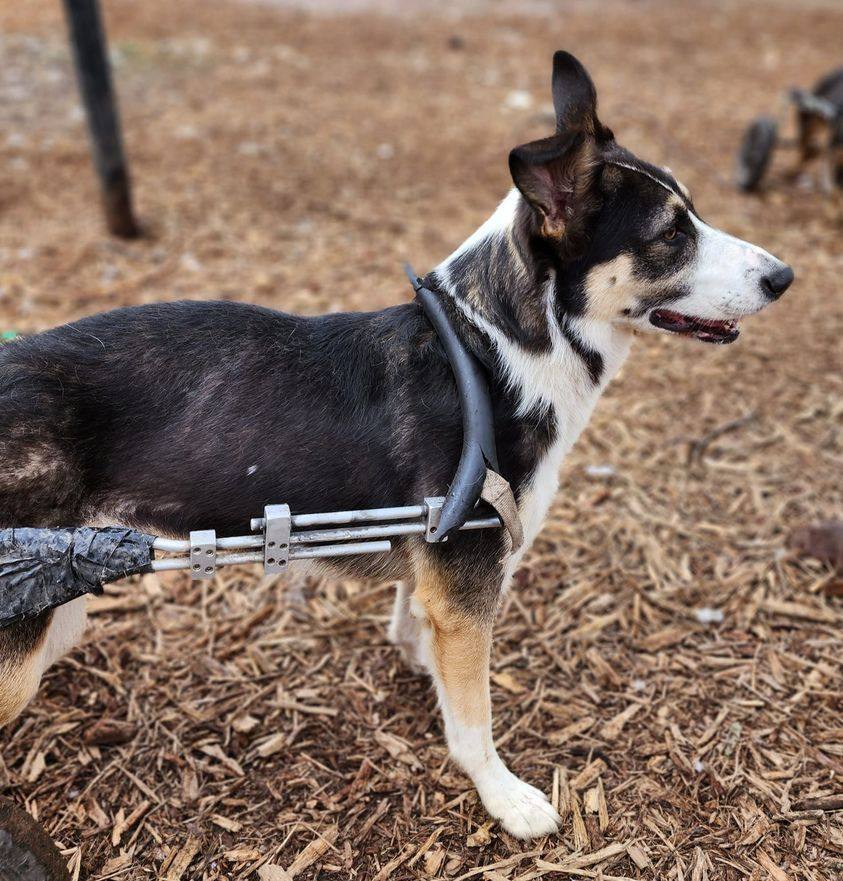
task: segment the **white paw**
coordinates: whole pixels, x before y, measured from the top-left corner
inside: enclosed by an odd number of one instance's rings
[[[545,795],[538,789],[526,783],[505,769],[496,774],[494,779],[488,781],[478,788],[481,799],[488,813],[500,822],[501,826],[510,834],[519,839],[526,839],[540,837],[553,833],[558,829],[561,819]]]

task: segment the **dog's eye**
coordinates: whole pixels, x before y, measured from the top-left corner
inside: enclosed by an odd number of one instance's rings
[[[670,242],[675,241],[680,234],[678,228],[674,226],[665,231],[662,235],[663,239]]]

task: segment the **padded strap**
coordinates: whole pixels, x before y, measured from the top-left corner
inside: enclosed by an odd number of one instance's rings
[[[509,554],[515,552],[522,546],[524,538],[522,525],[519,517],[517,504],[513,492],[508,482],[500,474],[487,467],[484,484],[481,493],[481,498],[495,509],[502,521],[509,535],[510,543]]]

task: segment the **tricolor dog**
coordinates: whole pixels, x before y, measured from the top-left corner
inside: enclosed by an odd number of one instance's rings
[[[512,835],[525,838],[553,833],[560,819],[542,792],[510,772],[493,744],[489,674],[494,618],[523,551],[538,534],[556,490],[561,462],[582,430],[603,390],[624,362],[637,331],[670,333],[710,343],[731,343],[738,335],[738,321],[783,295],[794,277],[789,267],[765,251],[709,226],[700,218],[687,191],[668,171],[640,160],[622,147],[597,117],[595,87],[582,65],[568,53],[554,56],[552,86],[557,131],[549,137],[515,148],[508,158],[514,186],[488,221],[425,278],[425,285],[440,295],[461,338],[488,370],[500,470],[514,490],[526,539],[520,551],[512,555],[503,529],[461,533],[443,545],[405,538],[390,555],[341,559],[334,571],[399,582],[389,637],[435,681],[451,756],[473,781],[488,812]],[[265,504],[284,501],[297,513],[407,505],[444,492],[460,455],[461,421],[456,386],[442,347],[418,303],[405,303],[378,312],[299,317],[253,306],[221,302],[175,302],[107,312],[4,346],[0,354],[0,526],[71,526],[102,520],[175,536],[211,524],[222,534],[237,534]],[[78,600],[0,632],[0,720],[15,718],[35,693],[44,669],[81,638],[85,602]]]

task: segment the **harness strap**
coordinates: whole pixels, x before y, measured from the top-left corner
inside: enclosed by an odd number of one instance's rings
[[[524,540],[523,529],[519,515],[516,501],[510,485],[503,476],[490,468],[487,468],[484,484],[481,493],[481,498],[496,510],[508,533],[510,541],[510,547],[506,555],[516,552],[522,545]]]
[[[443,504],[437,541],[441,541],[464,524],[481,498],[495,509],[508,532],[510,540],[509,555],[523,544],[523,532],[514,495],[509,484],[497,471],[498,466],[493,419],[493,410],[485,371],[476,356],[470,352],[454,328],[439,296],[422,282],[407,264],[405,269],[423,309],[443,345],[454,375],[459,395],[463,426],[463,445],[457,469]]]

